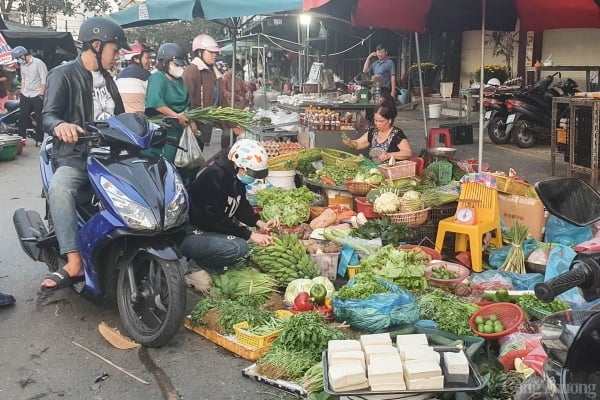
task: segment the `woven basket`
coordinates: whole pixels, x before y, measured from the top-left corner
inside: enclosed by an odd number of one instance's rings
[[[347,188],[350,193],[355,195],[362,196],[366,196],[367,193],[372,189],[377,187],[379,185],[372,184],[365,182],[355,182],[347,179],[346,184]]]
[[[387,214],[391,222],[396,223],[404,223],[409,227],[418,226],[426,222],[430,208],[426,208],[421,210],[413,212],[409,212],[393,214]]]
[[[275,171],[281,171],[294,170],[298,167],[298,163],[299,155],[297,151],[296,152],[283,154],[273,157],[268,158],[268,166],[270,170]]]
[[[383,165],[379,165],[379,168],[382,174],[387,178],[392,180],[402,178],[415,176],[416,172],[416,164],[414,161],[405,160],[401,161],[397,161],[394,166]]]
[[[382,216],[381,215],[373,211],[373,204],[369,203],[366,201],[366,197],[356,197],[355,200],[356,204],[356,208],[358,212],[363,212],[366,218],[379,218]]]
[[[535,190],[533,186],[527,183],[516,180],[516,179],[500,175],[493,174],[496,181],[497,190],[500,192],[510,194],[528,197],[537,197]]]
[[[335,149],[322,149],[322,157],[324,165],[329,166],[335,165],[348,167],[353,168],[357,168],[362,162],[364,158],[362,155],[356,155],[339,150]]]

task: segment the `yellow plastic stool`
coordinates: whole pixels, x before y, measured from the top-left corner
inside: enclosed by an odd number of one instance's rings
[[[483,236],[490,231],[492,234],[491,242],[497,246],[498,248],[502,246],[502,242],[497,191],[482,184],[471,182],[463,182],[461,188],[461,193],[458,202],[457,211],[464,207],[472,207],[475,211],[475,221],[472,223],[461,223],[456,221],[454,216],[446,218],[439,222],[435,246],[436,251],[441,252],[447,232],[452,232],[456,234],[455,245],[455,251],[458,252],[466,251],[468,246],[471,256],[472,271],[476,272],[482,272],[482,266]]]

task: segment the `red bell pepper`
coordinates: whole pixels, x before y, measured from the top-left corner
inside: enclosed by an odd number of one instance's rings
[[[294,300],[294,308],[299,311],[309,311],[314,309],[315,307],[314,303],[310,300],[310,294],[306,292],[300,292],[296,297]]]

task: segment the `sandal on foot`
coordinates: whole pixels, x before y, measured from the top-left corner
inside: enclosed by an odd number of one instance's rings
[[[42,289],[52,291],[62,289],[80,281],[84,280],[84,276],[71,277],[64,269],[60,270],[52,273],[46,276],[46,280],[47,279],[51,280],[57,284],[51,287],[42,285]]]

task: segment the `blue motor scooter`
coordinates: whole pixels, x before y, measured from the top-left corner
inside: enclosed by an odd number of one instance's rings
[[[167,137],[167,126],[159,126],[150,122],[142,114],[122,114],[103,121],[90,123],[85,126],[86,136],[81,137],[90,147],[87,165],[90,185],[78,193],[76,204],[79,227],[77,238],[83,262],[85,280],[72,286],[75,291],[98,303],[117,304],[123,326],[128,336],[144,346],[157,347],[166,344],[180,328],[184,318],[186,296],[177,248],[184,236],[188,212],[188,197],[176,168],[161,156],[145,156],[141,151],[168,143],[177,146],[176,140]],[[60,253],[51,213],[46,200],[47,226],[37,211],[21,209],[15,211],[13,221],[22,248],[31,259],[46,263],[51,272],[65,265],[66,261]],[[44,194],[48,195],[48,189],[54,173],[51,160],[53,137],[46,137],[40,152],[40,165]],[[167,124],[177,123],[168,119]]]

